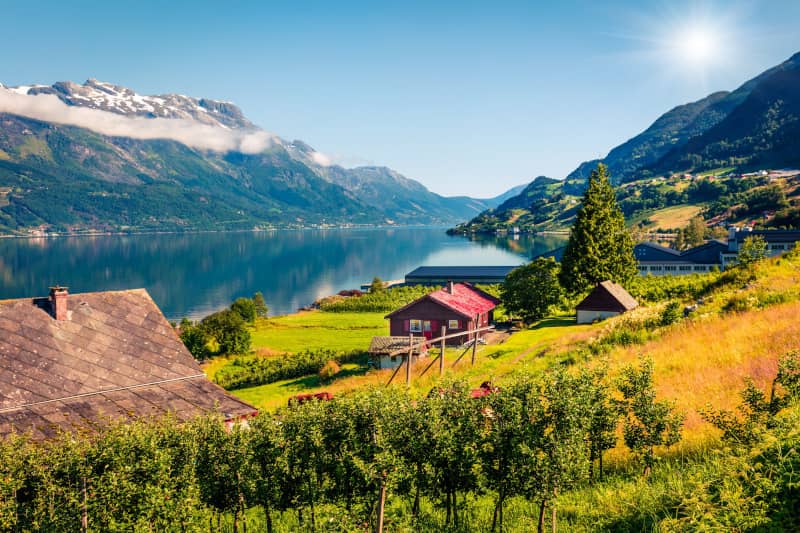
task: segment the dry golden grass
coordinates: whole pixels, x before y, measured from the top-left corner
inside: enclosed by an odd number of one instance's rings
[[[699,410],[709,405],[718,408],[732,409],[740,403],[739,393],[744,388],[744,380],[750,376],[759,387],[765,388],[776,374],[778,358],[786,352],[800,348],[800,322],[796,319],[800,311],[800,302],[793,302],[760,310],[720,316],[711,319],[687,321],[666,331],[662,336],[643,345],[615,349],[609,356],[613,369],[617,370],[626,364],[635,363],[640,354],[652,357],[655,362],[655,379],[659,394],[662,398],[674,400],[678,408],[686,413],[686,437],[689,445],[695,445],[717,433],[700,418]]]

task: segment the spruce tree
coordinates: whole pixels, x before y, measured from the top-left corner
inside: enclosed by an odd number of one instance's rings
[[[609,280],[622,284],[631,280],[637,273],[637,262],[633,253],[633,240],[625,225],[624,217],[620,209],[605,165],[599,164],[596,170],[592,171],[588,185],[571,231],[569,240],[563,255],[560,277],[563,288],[572,293],[579,293],[602,281]]]

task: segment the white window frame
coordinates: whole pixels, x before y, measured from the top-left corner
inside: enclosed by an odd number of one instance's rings
[[[460,329],[460,321],[458,320],[448,320],[448,327],[447,325],[448,330],[459,329]]]
[[[422,320],[418,319],[410,319],[409,322],[409,331],[413,333],[421,333],[422,331]]]

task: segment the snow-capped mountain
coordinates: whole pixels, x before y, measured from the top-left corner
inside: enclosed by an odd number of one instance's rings
[[[67,105],[85,107],[130,116],[154,118],[192,119],[203,124],[225,128],[254,129],[255,125],[246,119],[240,109],[234,103],[201,98],[197,98],[176,94],[169,94],[148,96],[140,94],[128,88],[90,78],[82,85],[70,81],[58,82],[51,85],[37,85],[9,87],[8,89],[17,94],[24,95],[50,94],[56,96]]]
[[[386,167],[342,168],[301,140],[287,141],[265,131],[248,120],[237,106],[229,102],[171,94],[148,96],[122,86],[90,79],[81,85],[72,82],[0,88],[0,233],[24,233],[34,228],[59,231],[241,228],[330,224],[447,224],[472,217],[493,203],[464,197],[444,197]]]

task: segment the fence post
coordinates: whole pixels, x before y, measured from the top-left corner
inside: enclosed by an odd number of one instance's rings
[[[411,375],[411,360],[413,352],[413,341],[414,337],[412,332],[409,337],[409,348],[407,357],[406,372],[406,383],[407,387],[410,383]]]
[[[475,320],[475,331],[473,335],[472,356],[471,361],[471,365],[474,366],[476,358],[476,352],[478,340],[478,334],[480,315],[476,315]]]
[[[441,328],[441,351],[439,361],[439,371],[440,377],[443,373],[444,367],[444,362],[446,342],[445,335],[446,337],[446,326],[443,325]]]

